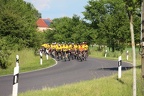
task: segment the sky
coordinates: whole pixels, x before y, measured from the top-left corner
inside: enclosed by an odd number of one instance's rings
[[[34,5],[33,6],[41,13],[42,18],[47,19],[45,18],[50,18],[51,20],[55,18],[60,18],[65,16],[70,17],[71,17],[75,14],[81,17],[82,18],[84,17],[82,13],[81,12],[85,11],[84,5],[85,6],[87,5],[89,0],[23,0],[30,3]]]

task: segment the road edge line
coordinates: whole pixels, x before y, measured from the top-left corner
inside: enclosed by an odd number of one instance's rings
[[[55,64],[51,66],[48,67],[35,70],[31,71],[23,72],[19,73],[22,74],[30,73],[43,70],[51,68],[57,65],[58,64],[57,60],[56,60],[53,58],[52,58],[55,62]],[[0,76],[1,77],[5,77],[13,75],[14,74],[7,74],[9,75],[4,75]]]

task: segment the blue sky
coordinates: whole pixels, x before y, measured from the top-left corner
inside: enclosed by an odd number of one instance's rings
[[[81,12],[85,11],[84,5],[85,6],[89,3],[86,3],[90,0],[24,0],[24,1],[32,3],[37,10],[41,13],[43,19],[44,18],[48,18],[52,19],[56,18],[65,17],[63,16],[71,17],[75,14],[81,17],[83,17],[82,13]]]

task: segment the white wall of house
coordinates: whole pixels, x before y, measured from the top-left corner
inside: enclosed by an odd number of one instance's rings
[[[42,27],[37,27],[38,31],[41,31],[42,32],[49,29],[50,30],[52,30],[52,28]]]
[[[38,31],[43,31],[49,29],[46,27],[38,27]]]

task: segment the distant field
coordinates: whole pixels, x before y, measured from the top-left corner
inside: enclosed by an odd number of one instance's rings
[[[0,75],[14,74],[13,73],[13,69],[16,65],[16,55],[19,55],[19,60],[20,72],[25,72],[34,70],[48,67],[56,63],[55,62],[52,58],[49,57],[49,60],[46,60],[46,58],[43,54],[43,63],[44,64],[40,65],[40,56],[35,56],[34,54],[34,50],[30,49],[25,49],[25,50],[13,52],[12,53],[9,60],[12,64],[12,65],[7,68],[9,69],[0,69]]]

